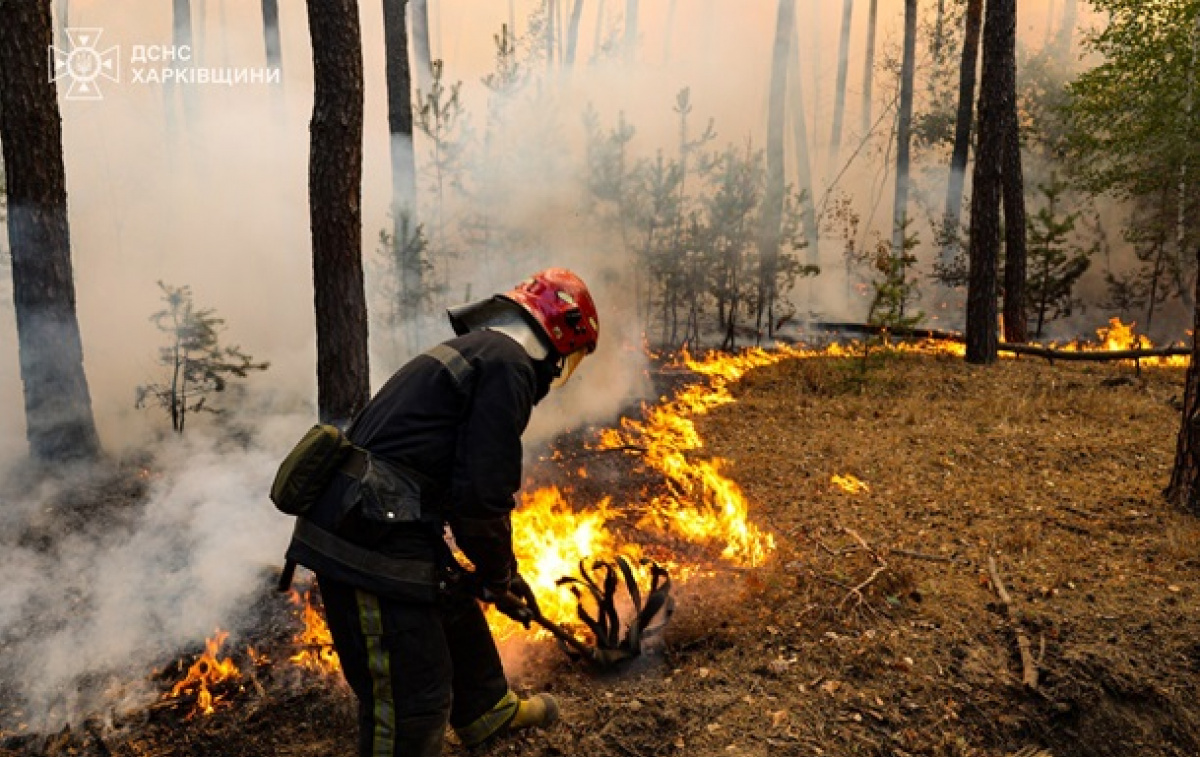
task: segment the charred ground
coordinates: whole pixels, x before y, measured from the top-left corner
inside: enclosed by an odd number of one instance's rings
[[[794,359],[754,371],[732,388],[737,401],[698,419],[706,455],[721,457],[752,502],[755,519],[772,527],[778,548],[769,565],[757,570],[722,570],[678,588],[678,610],[658,650],[623,671],[600,676],[569,662],[549,643],[510,650],[519,687],[551,689],[562,701],[564,721],[547,732],[503,740],[478,754],[575,755],[931,755],[996,757],[1034,746],[1058,757],[1200,754],[1200,522],[1169,507],[1160,496],[1171,466],[1183,370],[1011,361],[980,369],[947,357],[884,354],[870,359]],[[0,755],[328,755],[353,753],[353,703],[341,682],[280,665],[248,666],[252,673],[213,716],[189,718],[173,704],[99,718],[55,734],[3,734]],[[566,479],[588,492],[643,486],[635,454],[602,453],[589,456],[587,478],[576,475],[574,461],[556,463]],[[264,590],[260,620],[244,639],[285,654],[291,631],[285,601]],[[1028,640],[1038,676],[1036,689],[1023,684],[1018,635]],[[855,476],[870,488],[852,495],[830,482],[834,474]],[[987,563],[991,557],[1012,604],[1003,604]],[[562,454],[578,454],[580,440],[571,440]]]

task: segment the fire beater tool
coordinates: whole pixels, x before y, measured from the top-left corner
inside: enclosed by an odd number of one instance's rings
[[[644,602],[631,566],[623,557],[616,557],[615,564],[601,561],[593,564],[591,573],[581,561],[578,578],[570,576],[559,579],[558,585],[568,585],[578,601],[577,615],[595,636],[595,646],[589,645],[561,626],[546,618],[536,606],[526,605],[532,620],[555,636],[566,653],[574,659],[584,659],[601,668],[608,668],[641,655],[643,641],[661,632],[674,610],[674,599],[670,594],[671,582],[667,571],[653,562],[647,562],[651,572],[651,584]],[[616,596],[622,577],[632,604],[632,616],[625,634],[621,634],[622,625],[616,606]],[[597,606],[595,615],[590,614],[584,604],[585,591]]]

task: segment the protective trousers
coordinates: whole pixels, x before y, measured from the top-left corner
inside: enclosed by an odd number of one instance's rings
[[[457,729],[466,729],[482,720],[510,694],[500,658],[479,603],[466,592],[453,593],[436,604],[397,602],[318,575],[325,613],[346,680],[359,700],[359,757],[433,757],[441,754],[447,722]]]

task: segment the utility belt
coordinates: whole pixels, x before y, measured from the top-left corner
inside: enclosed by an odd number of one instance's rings
[[[335,482],[311,515],[298,515],[278,589],[288,591],[297,564],[374,593],[417,601],[432,601],[447,588],[449,578],[458,568],[441,536],[444,514],[437,501],[435,481],[406,466],[386,461],[356,446],[338,470],[352,481]],[[437,560],[404,559],[379,551],[400,527],[408,529],[410,537],[433,542]]]

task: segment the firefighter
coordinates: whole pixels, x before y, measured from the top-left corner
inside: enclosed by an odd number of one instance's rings
[[[359,701],[359,754],[365,757],[440,755],[447,723],[468,748],[517,728],[549,725],[558,718],[558,705],[548,693],[522,699],[510,689],[479,599],[529,627],[536,599],[520,574],[513,550],[510,516],[522,478],[522,435],[533,409],[552,387],[563,384],[598,343],[598,314],[584,282],[566,269],[552,268],[537,273],[507,292],[448,311],[456,336],[418,356],[396,371],[345,431],[357,448],[310,512],[297,519],[287,558],[314,571],[344,675]],[[467,573],[455,559],[448,537],[475,568]]]

